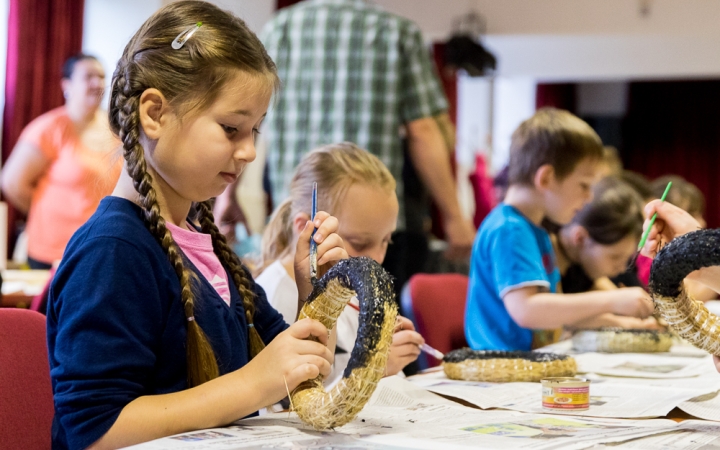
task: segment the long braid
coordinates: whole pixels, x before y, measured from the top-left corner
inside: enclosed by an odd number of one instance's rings
[[[198,212],[198,216],[201,226],[202,232],[211,235],[214,251],[222,263],[228,267],[242,299],[247,321],[249,328],[250,354],[251,358],[258,354],[265,346],[263,341],[254,325],[255,306],[254,301],[254,295],[250,287],[249,275],[247,269],[243,266],[238,257],[228,244],[226,238],[219,230],[215,224],[211,201],[195,203]]]
[[[116,73],[113,85],[113,96],[118,117],[111,117],[111,121],[116,121],[119,136],[123,144],[127,170],[133,180],[135,188],[139,195],[148,228],[161,245],[177,275],[181,286],[181,298],[187,322],[187,360],[188,382],[190,386],[196,386],[217,377],[219,373],[217,362],[211,345],[205,334],[195,319],[194,314],[195,298],[191,285],[192,273],[184,266],[181,253],[161,215],[156,192],[153,186],[152,176],[148,173],[143,148],[139,141],[140,128],[138,106],[140,94],[134,93],[125,73]]]

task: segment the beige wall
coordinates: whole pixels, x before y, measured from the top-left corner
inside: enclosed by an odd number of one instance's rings
[[[451,32],[454,19],[474,9],[486,17],[488,35],[483,41],[500,59],[499,76],[532,77],[539,80],[557,81],[679,77],[715,77],[720,75],[720,2],[713,0],[420,0],[376,0],[379,4],[418,23],[428,38],[441,40]],[[648,5],[647,13],[643,13],[642,5]]]

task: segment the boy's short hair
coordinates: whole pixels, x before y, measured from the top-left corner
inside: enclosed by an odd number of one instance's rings
[[[579,162],[587,158],[602,160],[604,152],[601,140],[595,131],[584,121],[567,111],[554,108],[541,108],[532,117],[521,123],[512,136],[509,165],[509,185],[516,184],[533,185],[535,175],[540,167],[549,164],[554,168],[556,177],[561,180],[571,174]]]

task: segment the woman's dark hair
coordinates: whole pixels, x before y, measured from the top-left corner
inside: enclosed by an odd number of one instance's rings
[[[642,232],[643,217],[642,212],[643,205],[642,200],[636,191],[625,182],[615,177],[607,177],[599,182],[593,189],[594,199],[582,209],[574,218],[572,223],[577,224],[586,229],[590,237],[596,242],[602,245],[612,245],[629,236],[634,236],[639,238]]]
[[[69,57],[64,63],[62,69],[62,79],[70,79],[77,63],[84,60],[90,60],[99,61],[95,56],[83,53],[79,53]]]

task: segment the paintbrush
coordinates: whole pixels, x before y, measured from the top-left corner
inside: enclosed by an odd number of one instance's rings
[[[422,344],[420,347],[421,350],[427,353],[437,359],[441,361],[443,360],[444,356],[445,355],[441,352],[426,344]]]
[[[657,212],[651,218],[648,226],[644,232],[639,243],[637,250],[628,267],[628,272],[634,272],[637,267],[637,261],[639,257],[640,253],[646,242],[650,232],[657,218]],[[667,186],[660,200],[664,202],[672,185],[672,180],[667,185]]]
[[[313,184],[311,208],[311,219],[313,222],[313,231],[311,235],[310,244],[310,253],[309,257],[310,261],[310,274],[311,282],[314,287],[317,281],[318,266],[317,268],[317,245],[314,240],[314,236],[317,229],[314,224],[315,217],[317,213],[317,184],[315,181]]]

